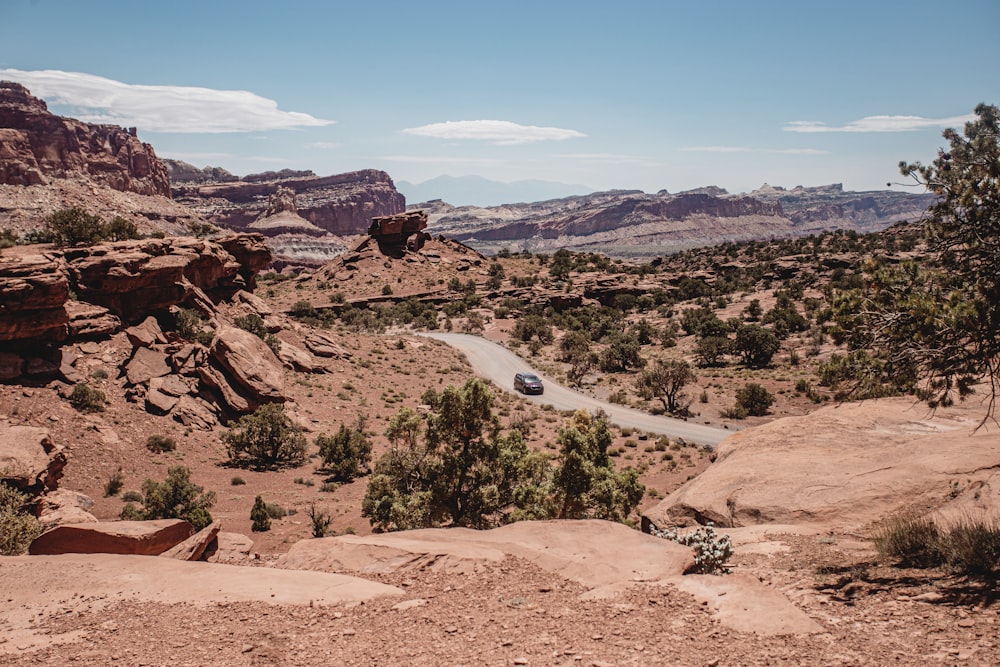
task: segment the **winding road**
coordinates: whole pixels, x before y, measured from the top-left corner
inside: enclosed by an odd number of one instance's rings
[[[542,378],[545,384],[545,393],[541,395],[524,395],[525,399],[540,405],[549,404],[559,410],[570,410],[585,409],[592,412],[602,410],[607,414],[610,421],[618,426],[683,439],[688,442],[709,446],[714,446],[730,435],[730,431],[673,418],[652,415],[641,411],[599,400],[560,385],[544,375],[532,369],[528,362],[499,345],[477,336],[454,333],[422,333],[422,335],[442,341],[463,352],[477,374],[495,383],[498,387],[512,391],[514,374],[518,372],[534,372]]]

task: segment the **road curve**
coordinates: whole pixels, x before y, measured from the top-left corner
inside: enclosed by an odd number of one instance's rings
[[[477,336],[454,333],[421,333],[421,335],[440,340],[463,352],[477,374],[494,382],[500,388],[512,391],[514,373],[531,371],[537,374],[545,381],[545,393],[541,395],[525,395],[524,399],[539,404],[549,404],[559,410],[570,410],[585,409],[592,412],[603,409],[610,421],[619,426],[683,439],[688,442],[709,446],[715,445],[732,433],[726,430],[667,417],[653,415],[637,410],[599,400],[557,384],[554,380],[531,368],[528,362],[499,345]]]

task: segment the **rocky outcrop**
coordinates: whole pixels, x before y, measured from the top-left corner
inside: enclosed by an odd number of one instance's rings
[[[40,250],[35,246],[12,248],[0,253],[0,342],[97,338],[109,335],[120,328],[121,321],[136,322],[152,312],[194,300],[227,298],[240,290],[253,287],[256,274],[269,263],[270,253],[261,235],[237,235],[215,241],[185,237],[104,243],[88,247]],[[79,300],[68,301],[71,290]]]
[[[61,525],[47,531],[34,540],[29,547],[29,555],[53,555],[75,553],[97,553],[135,555],[159,555],[190,537],[195,531],[188,521],[177,519],[162,519],[149,521],[120,521]]]
[[[91,498],[81,493],[65,489],[57,489],[47,493],[39,498],[38,509],[38,518],[47,530],[59,525],[91,523],[98,523],[98,519],[88,511],[96,505]]]
[[[807,416],[784,418],[731,435],[716,449],[717,459],[709,468],[646,513],[657,524],[713,522],[717,526],[742,526],[762,524],[800,524],[859,528],[903,510],[938,508],[962,500],[967,511],[994,513],[1000,508],[1000,434],[988,428],[976,429],[982,418],[982,406],[977,400],[930,413],[925,406],[903,397],[825,407]]]
[[[364,170],[342,174],[322,177],[305,177],[256,182],[239,181],[231,183],[181,187],[175,191],[175,197],[216,223],[236,229],[245,229],[267,211],[270,197],[281,188],[287,188],[295,193],[299,215],[317,228],[338,235],[365,234],[372,217],[397,214],[405,211],[405,198],[396,189],[389,175],[379,170]]]
[[[115,125],[97,125],[58,116],[49,112],[45,102],[32,96],[27,89],[19,84],[0,81],[0,184],[28,186],[46,184],[53,179],[85,178],[117,190],[149,195],[170,196],[170,183],[167,168],[156,156],[153,147],[138,140],[134,128],[125,129]]]
[[[309,236],[322,236],[328,233],[314,225],[300,216],[297,211],[295,191],[290,188],[279,186],[277,190],[269,196],[268,205],[265,211],[260,214],[256,220],[246,228],[251,231],[263,233],[267,236],[276,236],[282,234],[299,234]]]
[[[47,430],[41,428],[19,425],[0,425],[0,482],[32,495],[39,495],[48,490],[55,490],[62,475],[66,462],[66,457],[61,446],[55,444]]]
[[[179,183],[196,184],[211,182],[219,183],[236,181],[240,178],[223,168],[208,166],[201,168],[180,160],[164,159],[163,162],[167,168],[171,183],[175,184]]]
[[[259,405],[264,403],[285,401],[282,364],[261,338],[249,332],[234,327],[222,326],[218,330],[211,346],[210,353],[213,359],[226,373],[227,377],[234,381],[240,391],[252,404]]]

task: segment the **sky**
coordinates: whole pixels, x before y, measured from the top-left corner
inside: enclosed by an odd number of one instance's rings
[[[239,175],[277,169],[310,169],[322,175],[372,168],[386,170],[394,179],[417,183],[442,175],[474,175],[505,182],[534,179],[585,185],[592,189],[685,190],[714,184],[737,194],[768,184],[787,188],[842,183],[849,190],[885,189],[887,182],[900,182],[898,162],[934,159],[945,127],[961,127],[978,103],[1000,104],[1000,0],[843,0],[823,3],[775,0],[462,0],[198,1],[0,0],[0,80],[17,80],[47,102],[54,113],[135,128],[160,156],[225,168]]]

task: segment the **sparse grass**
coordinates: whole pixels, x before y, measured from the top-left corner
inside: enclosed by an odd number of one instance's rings
[[[104,485],[104,493],[105,497],[109,497],[117,495],[124,486],[125,478],[122,468],[120,466],[111,476]]]
[[[156,453],[163,453],[173,451],[176,449],[176,442],[173,438],[159,434],[154,434],[147,437],[146,444],[146,448],[150,451]]]

